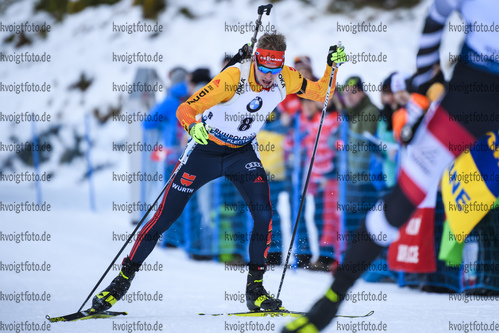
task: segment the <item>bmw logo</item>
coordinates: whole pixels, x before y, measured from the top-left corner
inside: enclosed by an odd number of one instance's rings
[[[246,106],[247,111],[252,112],[256,112],[261,109],[262,105],[263,105],[263,101],[261,97],[258,96],[248,103],[247,108]]]

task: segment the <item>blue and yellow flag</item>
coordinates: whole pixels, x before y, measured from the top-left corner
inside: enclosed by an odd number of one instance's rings
[[[493,206],[499,196],[499,131],[487,132],[485,136],[478,140],[476,144],[463,152],[455,161],[444,173],[442,180],[442,193],[447,219],[456,240],[461,244],[471,231],[482,219]]]

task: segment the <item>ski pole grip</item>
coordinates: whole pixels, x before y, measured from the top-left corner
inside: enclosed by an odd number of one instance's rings
[[[257,40],[257,36],[261,23],[262,25],[261,17],[265,12],[268,16],[270,13],[270,11],[273,6],[272,4],[267,4],[269,5],[263,5],[259,6],[257,11],[259,16],[255,23],[256,26],[254,34],[251,40],[250,53],[250,57],[253,52],[253,49],[256,44]]]
[[[263,15],[263,13],[267,13],[265,14],[270,15],[271,8],[274,6],[272,4],[268,4],[266,5],[262,5],[258,7],[258,13],[259,15]]]

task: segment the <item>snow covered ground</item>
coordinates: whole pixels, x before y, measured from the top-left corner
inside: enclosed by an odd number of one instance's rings
[[[137,69],[143,65],[112,62],[112,52],[161,52],[165,62],[149,64],[162,76],[174,65],[183,65],[192,70],[199,66],[207,66],[216,74],[224,52],[232,53],[249,40],[251,35],[225,31],[225,25],[254,21],[258,1],[169,1],[168,10],[159,17],[166,32],[151,39],[149,35],[114,33],[111,24],[142,21],[140,10],[127,0],[116,5],[92,8],[70,17],[59,24],[45,14],[32,14],[32,1],[22,0],[12,5],[0,18],[3,25],[28,21],[51,23],[53,28],[46,40],[35,38],[33,44],[19,49],[3,42],[0,49],[7,54],[24,51],[52,55],[51,63],[0,63],[0,81],[4,84],[45,81],[53,86],[50,93],[19,94],[0,92],[0,112],[7,114],[24,112],[47,113],[53,116],[51,123],[36,123],[39,132],[51,125],[62,124],[60,138],[52,143],[55,153],[39,172],[54,172],[51,181],[41,183],[42,199],[52,206],[49,212],[0,212],[0,331],[33,331],[37,328],[57,332],[134,332],[133,323],[161,324],[162,332],[252,332],[256,326],[241,327],[247,322],[258,323],[265,331],[278,332],[288,318],[238,318],[197,316],[198,312],[220,312],[245,311],[247,306],[239,301],[244,289],[246,274],[225,270],[224,264],[188,260],[183,250],[156,249],[146,262],[159,270],[138,273],[130,292],[161,296],[162,300],[119,302],[113,309],[130,313],[125,317],[48,325],[44,315],[58,316],[76,311],[124,242],[113,240],[113,235],[132,232],[128,214],[111,211],[112,203],[128,201],[128,184],[111,181],[111,168],[95,173],[96,213],[89,210],[88,183],[81,180],[86,170],[86,160],[80,157],[68,165],[60,166],[57,161],[61,151],[71,143],[74,131],[83,135],[83,116],[97,107],[102,110],[117,105],[129,95],[110,91],[112,82],[123,83],[132,80]],[[295,55],[310,54],[316,75],[322,74],[328,46],[341,40],[348,53],[369,52],[387,54],[387,62],[346,64],[339,70],[338,79],[342,84],[349,75],[359,74],[367,83],[377,84],[393,70],[413,71],[417,43],[428,1],[413,9],[385,12],[368,9],[343,15],[325,15],[326,0],[310,5],[294,0],[277,3],[270,17],[264,17],[264,26],[269,22],[286,35],[288,41],[287,64],[291,65]],[[388,284],[370,284],[360,281],[353,292],[386,293],[386,301],[345,302],[340,314],[364,314],[374,309],[374,315],[363,320],[373,325],[386,324],[387,332],[448,332],[453,324],[478,320],[488,324],[497,318],[497,307],[491,302],[474,302],[450,301],[448,296],[424,293]],[[306,311],[331,282],[329,274],[299,271],[287,273],[281,296],[287,309]],[[127,155],[110,151],[111,143],[126,140],[127,124],[113,121],[100,126],[94,121],[92,125],[93,163],[112,163],[114,172],[126,172]],[[0,205],[37,201],[34,182],[4,182],[0,183]],[[0,121],[0,143],[12,143],[12,134],[20,142],[31,139],[31,124]],[[363,21],[387,24],[387,33],[339,33],[337,24],[359,23]],[[69,85],[77,81],[82,72],[95,80],[85,93],[68,89]],[[282,267],[266,274],[265,286],[276,294]],[[442,59],[458,47],[459,34],[454,34],[443,43]],[[14,241],[17,236],[25,233],[50,236],[50,241]],[[191,21],[178,13],[181,6],[188,6],[199,19]],[[26,292],[36,298],[50,296],[50,301],[14,300]],[[23,271],[26,262],[51,269],[46,271]],[[329,331],[363,331],[359,327],[335,325]],[[17,160],[12,164],[15,172],[34,171]],[[361,323],[356,319],[340,319],[339,324]],[[0,151],[0,162],[4,163],[11,154]],[[106,286],[118,271],[112,271],[102,285]],[[379,104],[377,92],[370,92],[373,101]],[[0,31],[0,41],[10,34]],[[15,327],[26,321],[32,326]]]
[[[62,199],[60,204],[54,204],[52,212],[34,213],[2,212],[0,243],[0,331],[9,331],[10,325],[27,322],[35,327],[48,329],[45,315],[58,316],[76,311],[121,247],[124,242],[113,240],[113,234],[129,234],[133,229],[126,219],[115,212],[92,213],[85,209],[79,209],[76,202],[65,204]],[[112,310],[129,312],[129,316],[69,323],[54,323],[50,325],[50,332],[118,332],[130,328],[130,332],[142,332],[130,325],[158,324],[155,331],[169,332],[250,332],[258,327],[247,323],[258,323],[263,331],[277,332],[290,319],[282,318],[199,317],[198,312],[212,313],[246,311],[245,303],[240,303],[247,274],[227,269],[223,263],[191,261],[182,250],[156,248],[146,261],[146,270],[137,273],[127,300],[118,302]],[[451,324],[459,324],[477,321],[489,324],[497,320],[497,306],[491,301],[469,302],[450,300],[448,295],[431,294],[399,287],[392,284],[376,284],[358,281],[352,293],[382,294],[383,301],[349,301],[344,303],[339,314],[354,315],[375,311],[371,317],[360,319],[340,319],[326,331],[362,332],[362,328],[352,326],[360,324],[386,328],[386,332],[448,332]],[[305,312],[328,286],[332,280],[328,273],[288,270],[281,295],[286,308]],[[10,185],[1,187],[0,201],[18,200],[31,190]],[[265,285],[271,293],[276,294],[283,267],[276,267],[265,275]],[[27,231],[41,236],[50,234],[50,241],[8,241],[14,236]],[[61,189],[56,190],[58,197],[85,198],[86,192],[83,187],[69,191]],[[25,271],[26,267],[17,266],[19,274],[13,265],[27,262],[31,264],[50,266],[50,271]],[[26,293],[37,298],[51,296],[48,301],[23,300],[19,294]],[[106,286],[118,271],[113,269],[100,287]],[[143,301],[141,297],[147,297],[150,301]],[[21,298],[17,303],[15,297]]]

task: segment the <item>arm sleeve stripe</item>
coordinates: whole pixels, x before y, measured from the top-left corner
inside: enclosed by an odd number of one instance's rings
[[[420,48],[418,52],[417,57],[431,54],[439,51],[439,48],[440,44],[438,44],[438,45],[426,48]]]
[[[301,85],[300,91],[296,94],[304,94],[306,91],[307,83],[307,79],[303,78],[302,87]]]
[[[443,30],[444,24],[437,21],[428,16],[425,21],[424,27],[423,30],[423,34],[430,34],[438,32]]]
[[[425,33],[421,36],[420,43],[420,48],[439,47],[443,32],[441,28],[440,30],[432,33]]]
[[[440,55],[438,49],[434,52],[426,55],[422,55],[418,56],[416,60],[417,68],[419,69],[426,66],[430,66],[434,64],[439,62],[440,58]]]

